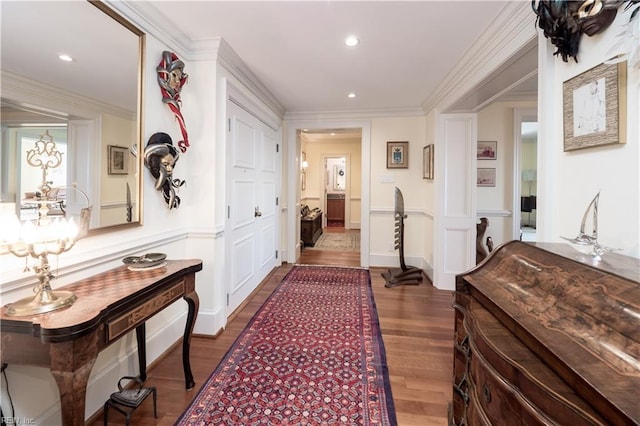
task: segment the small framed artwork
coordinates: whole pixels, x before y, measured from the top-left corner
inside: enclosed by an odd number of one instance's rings
[[[477,168],[477,187],[496,187],[496,168]]]
[[[497,141],[478,141],[477,146],[477,160],[495,160],[497,157]]]
[[[389,141],[387,144],[387,168],[408,168],[408,141],[404,141],[398,142]]]
[[[117,146],[113,145],[108,145],[108,174],[123,175],[128,174],[128,155],[129,149],[126,147]]]
[[[616,64],[601,64],[568,80],[563,83],[563,113],[564,151],[568,151],[604,145],[626,143],[626,79],[627,61]]]
[[[434,147],[433,143],[423,147],[423,179],[430,179],[430,180],[434,179]]]

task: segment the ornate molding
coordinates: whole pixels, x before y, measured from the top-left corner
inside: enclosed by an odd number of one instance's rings
[[[529,43],[536,40],[538,35],[535,25],[535,15],[532,11],[529,2],[507,2],[504,8],[488,26],[486,31],[470,47],[465,55],[431,95],[422,104],[422,108],[425,113],[437,108],[441,112],[468,93],[484,79],[491,75],[502,66],[517,57],[521,49]]]

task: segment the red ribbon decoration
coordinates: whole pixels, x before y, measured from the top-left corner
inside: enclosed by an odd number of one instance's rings
[[[157,78],[160,88],[162,96],[162,100],[169,108],[175,116],[181,131],[183,139],[177,143],[178,147],[182,153],[185,153],[190,145],[184,119],[180,110],[181,106],[180,93],[183,85],[187,82],[188,76],[184,71],[184,64],[174,53],[167,51],[163,51],[162,55],[162,59],[156,69],[157,73]]]

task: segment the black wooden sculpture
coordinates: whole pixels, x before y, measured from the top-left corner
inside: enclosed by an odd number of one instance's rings
[[[419,285],[422,281],[422,270],[418,268],[406,265],[404,258],[404,219],[407,217],[404,212],[404,204],[402,192],[396,186],[395,191],[395,235],[394,248],[399,250],[400,268],[391,268],[386,271],[382,275],[386,282],[385,287],[392,287],[400,285]]]

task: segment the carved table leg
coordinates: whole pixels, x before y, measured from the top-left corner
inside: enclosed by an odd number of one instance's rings
[[[98,352],[98,344],[97,333],[92,333],[73,341],[58,343],[52,343],[50,347],[51,361],[51,373],[57,383],[60,395],[62,418],[62,425],[67,426],[84,426],[85,405],[86,389],[91,370],[97,358]]]
[[[138,351],[139,371],[140,371],[139,376],[142,381],[146,381],[147,376],[146,371],[146,328],[144,322],[137,327],[136,328],[136,335]]]
[[[188,313],[183,340],[183,364],[185,376],[186,389],[189,390],[195,386],[195,382],[194,382],[190,364],[190,342],[199,306],[199,298],[196,292],[194,291],[184,296],[184,298],[188,305]]]

